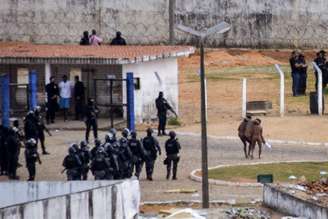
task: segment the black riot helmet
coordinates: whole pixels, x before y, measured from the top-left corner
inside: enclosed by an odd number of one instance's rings
[[[176,137],[176,133],[174,131],[170,131],[169,134],[170,138],[173,139]]]
[[[88,147],[88,145],[86,141],[81,141],[80,144],[80,148],[82,149]]]
[[[130,132],[128,128],[124,128],[122,132],[122,136],[126,138],[129,136]]]
[[[101,146],[101,141],[98,139],[96,139],[95,142],[95,147],[97,147]]]
[[[136,131],[132,131],[131,133],[131,137],[134,139],[138,138],[137,137],[137,132]]]
[[[37,143],[35,139],[34,138],[30,138],[26,143],[26,147],[29,148],[35,147]]]

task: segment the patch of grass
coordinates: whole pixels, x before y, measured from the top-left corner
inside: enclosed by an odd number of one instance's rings
[[[168,125],[175,126],[181,126],[181,123],[178,118],[174,117],[172,119],[171,117],[168,121]]]
[[[296,176],[298,178],[305,176],[308,181],[316,180],[320,178],[320,171],[328,171],[328,162],[307,162],[305,163],[290,163],[270,164],[250,165],[244,166],[240,166],[221,168],[209,170],[209,178],[214,179],[224,180],[231,181],[237,181],[241,180],[252,181],[256,182],[257,175],[262,174],[273,174],[274,180],[276,182],[289,182],[288,177],[292,175]]]
[[[270,65],[271,66],[239,66],[235,67],[217,68],[207,68],[206,71],[206,76],[208,80],[239,80],[244,77],[251,79],[253,78],[256,79],[263,79],[268,80],[279,79],[279,75],[276,70],[274,66]],[[188,74],[188,79],[191,81],[195,81],[199,80],[199,76],[195,73],[191,74],[192,70],[187,70]],[[288,66],[282,66],[282,69],[287,71]]]

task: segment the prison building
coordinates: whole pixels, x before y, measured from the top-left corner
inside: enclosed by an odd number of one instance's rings
[[[37,72],[38,104],[42,105],[46,102],[45,85],[49,82],[50,76],[54,76],[58,84],[64,75],[67,75],[69,79],[74,82],[74,76],[78,75],[84,83],[86,87],[86,98],[93,97],[101,108],[103,113],[115,113],[119,116],[124,116],[124,107],[126,103],[126,92],[125,79],[127,73],[133,73],[134,77],[135,90],[134,95],[134,106],[136,122],[139,123],[156,117],[156,109],[154,101],[157,96],[159,91],[164,91],[165,96],[178,113],[178,58],[188,56],[194,52],[194,48],[187,46],[109,46],[105,45],[99,46],[59,45],[48,45],[12,42],[0,42],[0,74],[9,74],[11,86],[10,90],[11,102],[11,108],[19,110],[24,110],[27,106],[26,102],[28,98],[26,92],[29,82],[28,78],[29,72],[33,71]]]

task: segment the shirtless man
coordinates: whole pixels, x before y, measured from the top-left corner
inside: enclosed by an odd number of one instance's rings
[[[251,159],[253,159],[253,155],[256,144],[257,143],[259,147],[259,159],[261,159],[262,146],[262,142],[264,144],[266,143],[264,138],[263,135],[263,129],[261,125],[261,120],[257,118],[257,119],[253,121],[252,135],[251,140],[250,149],[251,155]]]
[[[247,148],[247,143],[249,143],[250,145],[251,141],[249,140],[248,140],[245,134],[247,128],[247,126],[249,130],[250,128],[250,124],[252,123],[251,118],[251,116],[247,116],[241,123],[238,128],[238,135],[244,146],[244,150],[245,158],[248,159]],[[249,131],[248,132],[249,134]]]

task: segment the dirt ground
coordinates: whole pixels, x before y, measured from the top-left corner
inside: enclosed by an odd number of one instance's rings
[[[269,115],[260,118],[264,121],[265,136],[272,139],[295,140],[322,142],[328,141],[326,131],[328,128],[327,117],[311,116],[309,108],[309,96],[293,97],[291,89],[291,80],[289,64],[289,57],[292,50],[258,50],[236,49],[207,49],[205,58],[208,93],[208,130],[210,135],[225,136],[235,136],[237,128],[241,118],[241,80],[245,77],[248,81],[248,101],[261,100],[272,101],[273,109]],[[199,67],[199,54],[197,53],[191,57],[179,59],[180,77],[180,119],[182,123],[181,131],[190,132],[200,132],[200,92],[199,79],[197,74]],[[286,81],[286,111],[284,119],[279,117],[279,76],[274,67],[273,64],[280,64],[285,73]],[[314,90],[314,75],[311,63],[315,56],[315,51],[309,50],[304,52],[309,66],[308,71],[307,94]]]

